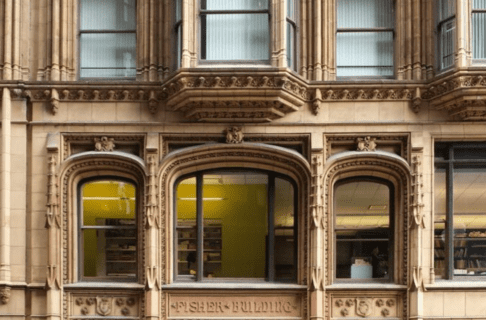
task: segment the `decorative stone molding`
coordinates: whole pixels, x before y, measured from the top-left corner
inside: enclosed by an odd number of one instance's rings
[[[415,266],[416,267],[413,267],[411,283],[410,286],[410,290],[414,290],[423,291],[423,292],[427,291],[425,285],[423,274],[423,269],[424,268]]]
[[[412,218],[410,227],[418,227],[425,228],[425,224],[423,210],[424,205],[423,200],[424,194],[422,190],[423,186],[423,175],[421,171],[421,157],[418,155],[413,155],[412,160],[412,185],[411,183],[412,190],[411,195],[412,199],[411,208]]]
[[[370,100],[374,101],[385,100],[397,100],[395,101],[405,100],[407,101],[413,99],[412,89],[396,87],[397,88],[353,88],[321,88],[322,101],[342,101],[351,100],[366,101]]]
[[[376,138],[372,138],[369,136],[362,138],[357,138],[357,151],[376,151],[377,144],[376,143]]]
[[[69,319],[78,319],[78,317],[113,317],[117,319],[127,317],[138,317],[140,314],[140,303],[138,295],[94,295],[92,296],[84,294],[72,294],[70,300],[70,312]]]
[[[75,154],[96,150],[97,151],[114,151],[115,146],[116,144],[116,151],[125,153],[135,155],[141,158],[145,157],[145,147],[146,134],[120,134],[114,133],[100,138],[100,135],[80,133],[72,133],[70,134],[63,134],[63,138],[62,159],[64,160]]]
[[[319,112],[321,108],[321,103],[323,102],[321,90],[318,87],[315,91],[315,95],[312,104],[312,110],[314,115],[318,115]]]
[[[318,266],[313,266],[311,271],[312,287],[313,290],[324,290],[325,285],[324,282],[324,271],[322,267]]]
[[[323,163],[322,158],[322,153],[312,154],[312,161],[311,165],[312,171],[312,183],[311,204],[311,215],[313,219],[313,227],[318,228],[324,228],[324,220],[323,211],[324,213],[322,202],[323,197],[322,192],[322,167]]]
[[[156,170],[158,162],[155,155],[149,155],[148,157],[147,166],[149,174],[147,189],[146,214],[145,222],[146,228],[151,228],[155,227],[160,228],[160,219],[158,212],[157,200],[156,187],[157,189],[156,180]]]
[[[115,138],[109,138],[105,136],[104,136],[100,138],[94,138],[95,145],[94,146],[95,151],[114,151],[115,146],[114,139]]]
[[[226,143],[231,143],[235,144],[242,143],[243,141],[243,137],[242,128],[240,127],[232,127],[225,130],[226,136]]]
[[[11,288],[8,286],[1,286],[0,289],[0,301],[2,304],[6,304],[9,302],[11,295]]]
[[[332,318],[340,318],[344,317],[357,318],[396,318],[400,317],[400,309],[399,302],[401,299],[399,295],[389,295],[385,296],[381,294],[369,294],[365,297],[355,296],[347,296],[335,295],[331,300]]]

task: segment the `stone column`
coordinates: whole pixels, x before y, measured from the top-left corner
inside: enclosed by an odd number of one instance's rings
[[[13,0],[5,0],[4,7],[4,44],[3,48],[4,52],[3,71],[3,80],[12,80],[12,36],[13,30],[12,32],[13,8]]]
[[[1,176],[1,200],[0,223],[0,283],[6,284],[10,282],[11,278],[10,247],[10,212],[11,190],[10,186],[11,172],[11,102],[10,90],[4,87],[2,97],[2,123],[1,127],[2,131],[2,139]]]
[[[469,0],[457,0],[456,5],[456,35],[456,47],[455,66],[459,69],[467,67],[468,63],[468,55],[470,54],[469,45],[469,32],[470,28],[469,17],[470,13]]]

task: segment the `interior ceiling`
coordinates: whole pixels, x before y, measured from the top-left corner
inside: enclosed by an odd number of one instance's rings
[[[454,227],[457,229],[465,228],[470,229],[479,228],[483,229],[486,228],[486,190],[485,186],[486,176],[486,169],[474,168],[476,169],[456,169],[453,179],[453,185],[454,216]],[[434,193],[435,209],[436,221],[443,220],[446,212],[446,179],[445,170],[436,170],[435,174]]]
[[[205,185],[240,185],[263,184],[267,184],[268,179],[266,174],[250,173],[242,173],[234,172],[236,173],[212,174],[203,174],[203,181]],[[196,184],[196,178],[192,177],[181,181],[181,184]]]

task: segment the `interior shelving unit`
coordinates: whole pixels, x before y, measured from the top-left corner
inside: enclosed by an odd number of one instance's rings
[[[116,226],[116,228],[106,230],[106,261],[106,276],[111,277],[136,277],[137,263],[136,236],[136,231],[135,220],[131,219],[106,219],[106,226]]]

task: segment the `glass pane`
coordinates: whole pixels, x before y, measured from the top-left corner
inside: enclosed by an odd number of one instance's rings
[[[438,3],[438,21],[442,21],[454,15],[455,13],[455,0],[439,0]]]
[[[434,176],[434,230],[435,234],[434,249],[434,261],[435,275],[442,278],[445,274],[445,228],[446,206],[446,170],[442,168],[436,168]]]
[[[486,256],[485,252],[486,244],[486,193],[485,189],[486,173],[486,168],[456,168],[454,171],[454,189],[453,193],[454,201],[454,275],[486,275]]]
[[[247,0],[243,1],[239,0],[202,0],[201,3],[201,8],[208,10],[263,10],[268,9],[268,0]]]
[[[337,76],[341,77],[358,76],[393,76],[393,32],[347,32],[337,34]]]
[[[292,25],[293,24],[287,23],[287,64],[290,69],[295,70],[294,61],[293,62],[294,56],[293,58],[294,46],[294,37],[295,37],[294,33],[294,29]]]
[[[452,66],[454,62],[454,54],[455,32],[455,21],[454,19],[448,22],[441,25],[440,33],[440,37],[441,45],[440,43],[441,57],[441,68],[446,68]]]
[[[294,189],[291,183],[286,180],[275,178],[275,203],[274,214],[275,236],[275,278],[282,281],[287,280],[292,280],[296,278],[295,252],[296,246],[294,226],[294,215],[295,211],[294,204]]]
[[[267,60],[269,57],[269,23],[267,14],[214,14],[206,16],[206,27],[202,32],[206,31],[203,37],[203,45],[206,51],[205,60]]]
[[[379,27],[390,28],[394,28],[394,0],[338,0],[338,28],[375,28]]]
[[[473,9],[486,9],[486,0],[473,0]]]
[[[195,276],[197,271],[197,240],[196,217],[196,177],[192,177],[181,181],[177,187],[176,196],[177,224],[177,275],[190,275]]]
[[[135,30],[136,28],[135,12],[136,8],[135,0],[80,0],[80,30]]]
[[[135,33],[124,33],[120,34],[108,33],[102,34],[81,34],[80,37],[80,61],[81,68],[80,73],[81,77],[136,77],[135,61],[136,57],[136,40]]]
[[[176,10],[176,21],[180,21],[182,18],[182,0],[176,0],[176,8],[175,6]]]
[[[337,187],[335,193],[335,208],[336,218],[335,222],[336,244],[336,278],[350,278],[357,279],[378,278],[387,279],[389,275],[390,222],[390,190],[386,185],[369,181],[357,181],[344,184]]]
[[[267,219],[268,204],[267,199],[267,188],[268,182],[267,175],[255,173],[226,172],[221,174],[215,173],[204,175],[203,188],[204,236],[204,276],[209,278],[218,277],[258,278],[265,278],[266,259]]]
[[[473,13],[472,16],[473,40],[472,38],[473,44],[472,42],[473,52],[473,59],[486,59],[486,13],[482,12],[483,13]]]
[[[295,19],[295,7],[294,0],[287,0],[287,17],[288,17],[293,20]]]
[[[455,147],[454,150],[454,159],[463,160],[469,159],[486,160],[486,148],[475,146],[477,147],[471,146],[461,146],[459,147]]]
[[[137,230],[135,216],[136,209],[135,188],[133,184],[117,181],[106,180],[87,183],[82,186],[82,245],[84,269],[83,273],[84,277],[109,277],[136,278],[137,262]]]

